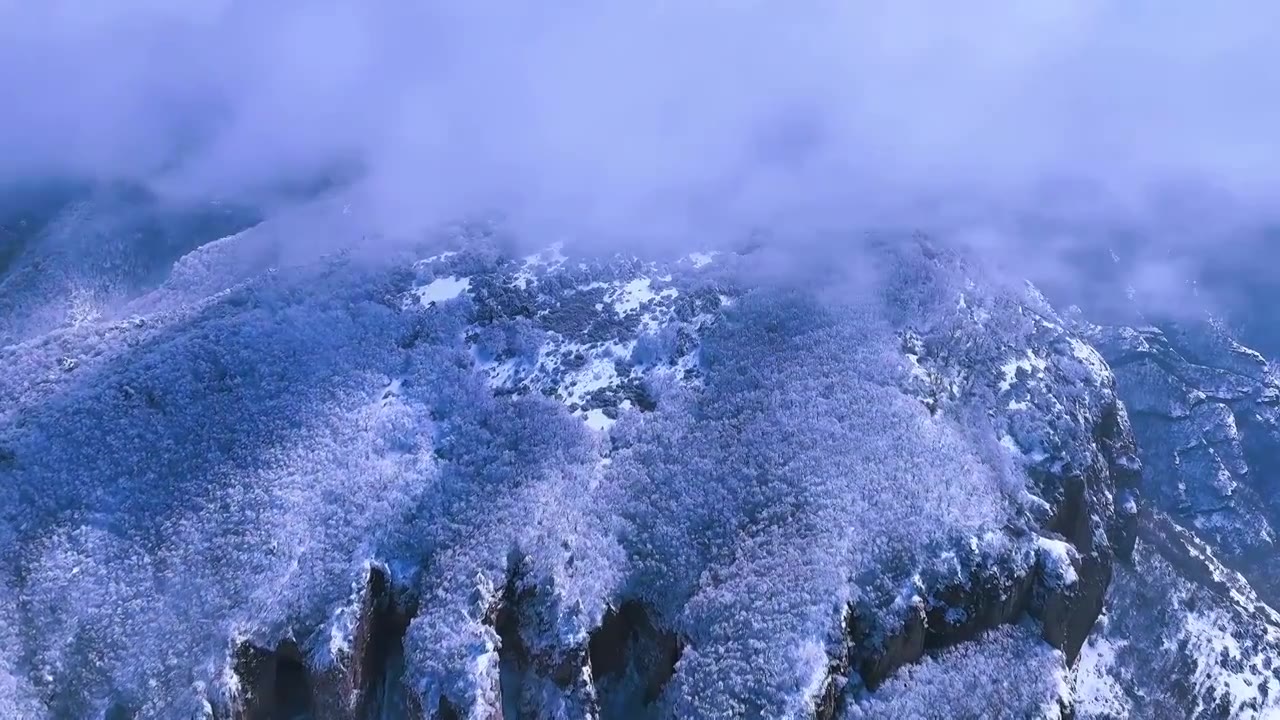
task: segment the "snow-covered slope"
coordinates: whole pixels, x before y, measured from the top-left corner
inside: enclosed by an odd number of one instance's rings
[[[13,632],[2,697],[25,716],[86,717],[365,717],[856,716],[936,696],[937,669],[991,655],[1038,658],[1025,669],[1033,685],[1056,693],[1098,612],[1116,553],[1133,542],[1134,446],[1108,370],[1033,291],[1006,291],[954,256],[913,240],[886,242],[861,256],[877,273],[823,261],[804,274],[774,272],[783,249],[691,254],[662,261],[595,255],[556,245],[530,255],[475,227],[402,260],[348,253],[291,257],[286,244],[324,220],[267,223],[188,252],[160,279],[138,283],[98,315],[51,322],[6,341],[0,396],[0,455],[5,627]],[[1027,691],[1057,713],[1071,697]]]
[[[1077,673],[1080,717],[1115,718],[1140,717],[1271,718],[1280,713],[1280,614],[1261,601],[1245,579],[1219,563],[1209,548],[1158,510],[1145,519],[1132,563],[1119,568],[1108,596],[1106,614],[1085,647]]]
[[[1275,503],[1280,454],[1280,382],[1264,357],[1234,341],[1220,323],[1208,323],[1194,326],[1159,328],[1100,327],[1091,331],[1096,343],[1115,367],[1123,396],[1134,418],[1146,470],[1144,490],[1151,504],[1173,515],[1212,546],[1224,562],[1249,576],[1272,603],[1278,599],[1274,567],[1280,506]]]
[[[1280,516],[1275,483],[1280,435],[1277,416],[1280,388],[1265,358],[1234,341],[1221,322],[1194,326],[1142,327],[1095,327],[1087,331],[1116,369],[1122,395],[1131,412],[1144,464],[1142,489],[1147,505],[1132,562],[1120,566],[1108,598],[1106,616],[1085,649],[1079,674],[1085,697],[1080,709],[1083,717],[1183,717],[1280,718],[1280,615],[1274,610],[1280,576],[1276,568],[1275,525]]]

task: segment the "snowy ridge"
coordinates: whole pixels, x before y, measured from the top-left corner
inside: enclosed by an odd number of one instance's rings
[[[1052,715],[1067,702],[1064,677],[1093,621],[1130,513],[1131,437],[1108,372],[1080,349],[1041,298],[988,285],[957,257],[913,242],[886,248],[891,290],[883,300],[843,293],[838,269],[814,282],[760,281],[770,250],[697,254],[667,263],[579,256],[560,246],[520,259],[483,237],[415,262],[374,268],[339,255],[284,267],[260,264],[269,226],[215,244],[180,262],[182,274],[137,300],[141,326],[112,335],[105,317],[3,352],[15,367],[38,369],[0,387],[25,422],[0,427],[3,507],[20,508],[0,535],[37,551],[10,557],[7,572],[24,580],[13,616],[52,716],[160,718],[210,711],[217,719],[275,712],[313,718],[320,708],[393,717],[594,717],[614,707],[665,717],[837,717],[891,698],[897,706],[930,697],[927,666],[983,654],[986,640],[1028,661],[1028,706]],[[69,372],[49,363],[64,355],[79,360]],[[76,479],[90,465],[100,482]]]

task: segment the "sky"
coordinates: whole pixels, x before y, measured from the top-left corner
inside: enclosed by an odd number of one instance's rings
[[[720,238],[758,227],[814,224],[828,228],[890,224],[945,228],[977,245],[1009,250],[1032,221],[1078,237],[1119,222],[1155,228],[1173,244],[1196,244],[1272,212],[1280,184],[1280,73],[1280,48],[1268,33],[1280,20],[1280,5],[1264,2],[1049,0],[1022,3],[828,0],[649,0],[529,2],[406,0],[43,0],[0,0],[0,166],[0,182],[55,174],[134,180],[179,197],[250,197],[266,188],[324,177],[343,180],[365,221],[394,236],[469,214],[497,211],[535,227],[637,243],[662,238]],[[1045,232],[1037,234],[1040,249],[1057,247]]]

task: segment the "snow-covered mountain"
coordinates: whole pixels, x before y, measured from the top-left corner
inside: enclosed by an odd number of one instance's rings
[[[1280,710],[1280,615],[1277,611],[1276,522],[1280,518],[1275,473],[1280,437],[1277,413],[1280,391],[1274,371],[1262,356],[1236,342],[1219,322],[1192,327],[1093,327],[1088,333],[1115,369],[1122,395],[1132,417],[1144,465],[1142,491],[1147,502],[1132,563],[1121,567],[1110,591],[1106,616],[1085,651],[1082,671],[1096,688],[1083,716],[1120,718],[1142,713],[1160,717],[1274,717]]]
[[[1266,361],[1212,328],[1165,330],[1094,325],[1076,314],[1061,315],[1032,287],[992,277],[971,259],[914,237],[858,244],[858,252],[790,248],[765,239],[741,248],[644,258],[504,235],[498,226],[464,226],[391,252],[297,252],[308,232],[345,232],[347,209],[322,203],[254,226],[251,214],[208,208],[158,223],[135,199],[75,203],[4,221],[0,265],[0,531],[0,717],[63,718],[1200,717],[1266,717],[1280,711],[1274,534],[1277,384]],[[116,264],[71,264],[93,229],[110,238]]]

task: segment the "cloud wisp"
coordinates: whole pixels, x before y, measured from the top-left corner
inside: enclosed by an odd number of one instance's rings
[[[498,210],[527,222],[622,237],[711,235],[770,224],[898,223],[1011,231],[1010,217],[1067,218],[1072,224],[1164,218],[1181,196],[1216,197],[1212,212],[1257,213],[1273,207],[1280,184],[1280,87],[1265,69],[1280,62],[1280,51],[1265,33],[1280,9],[1259,1],[1212,7],[1194,2],[973,2],[955,6],[917,0],[894,3],[753,0],[682,3],[653,0],[535,4],[504,2],[229,0],[23,3],[0,1],[0,93],[9,109],[0,120],[0,179],[63,174],[140,180],[162,191],[200,197],[250,194],[266,187],[337,173],[349,179],[369,221],[393,233],[480,211]]]

